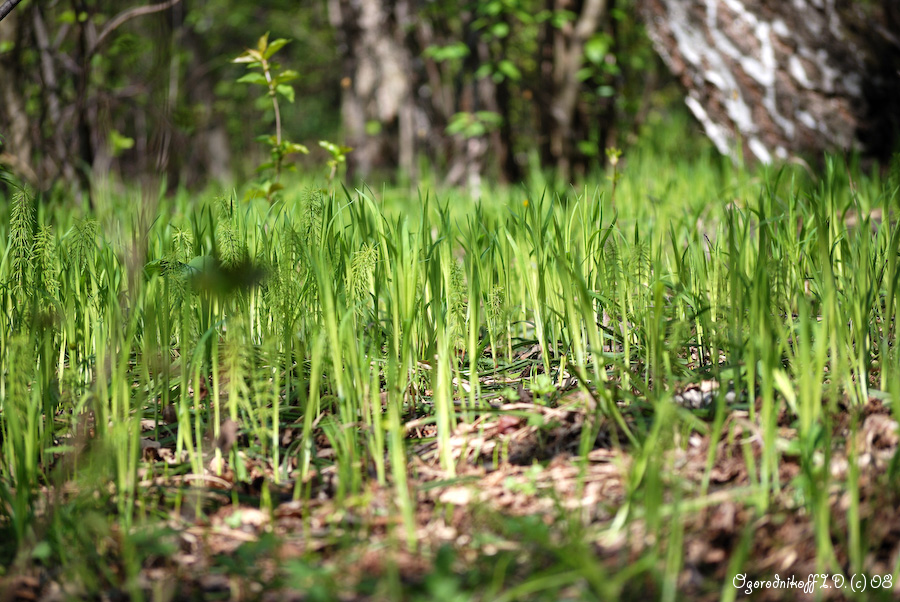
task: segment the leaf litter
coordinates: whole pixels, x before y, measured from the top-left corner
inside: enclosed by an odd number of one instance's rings
[[[214,446],[221,463],[209,459],[202,474],[193,473],[183,458],[176,458],[173,439],[162,435],[169,426],[145,422],[141,446],[144,480],[140,483],[158,503],[164,518],[133,528],[155,538],[161,553],[147,556],[137,575],[137,588],[155,599],[302,600],[320,586],[346,600],[391,598],[383,583],[399,583],[403,591],[427,591],[444,550],[453,552],[449,570],[458,575],[480,572],[486,562],[508,562],[508,581],[526,577],[542,562],[535,550],[568,549],[574,528],[598,569],[615,576],[643,558],[663,558],[672,525],[642,516],[622,516],[631,496],[641,494],[629,480],[640,454],[611,420],[600,418],[589,394],[574,389],[547,405],[521,401],[490,406],[470,422],[459,422],[450,438],[455,475],[441,468],[432,428],[415,418],[407,420],[409,451],[408,484],[416,502],[414,548],[407,546],[392,484],[368,480],[357,493],[344,493],[327,436],[314,438],[316,462],[305,483],[277,479],[271,462],[243,451],[230,452],[247,434],[238,422],[224,420]],[[858,511],[869,548],[860,568],[870,575],[890,575],[900,560],[900,489],[890,482],[900,435],[900,426],[880,400],[873,399],[860,410],[847,409],[833,429],[830,457],[804,460],[794,446],[799,432],[784,419],[775,439],[781,450],[774,491],[762,509],[758,476],[748,472],[748,461],[762,462],[763,432],[747,409],[729,408],[714,438],[710,421],[677,437],[659,459],[666,487],[660,511],[670,516],[678,503],[683,561],[676,581],[679,593],[689,599],[718,600],[731,575],[729,561],[743,553],[746,578],[763,580],[792,575],[801,581],[819,573],[815,521],[799,498],[815,494],[809,482],[811,472],[822,480],[835,560],[849,574],[852,560],[847,539],[849,510],[854,503],[845,485],[854,459],[858,478]],[[12,570],[0,583],[9,600],[64,600],[79,596],[79,586],[34,566],[19,574]],[[640,578],[616,584],[615,594],[624,599],[659,594],[654,581]],[[813,599],[795,590],[768,589],[754,592],[754,600]],[[599,593],[579,577],[565,592],[576,598],[595,599]],[[121,538],[111,532],[110,558],[121,558]],[[623,414],[630,428],[652,417],[633,412]],[[841,590],[815,590],[820,599],[844,599]],[[704,384],[689,390],[713,390]],[[295,486],[303,496],[294,500]]]

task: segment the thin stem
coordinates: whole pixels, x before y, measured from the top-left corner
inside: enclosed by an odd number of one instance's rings
[[[268,61],[264,59],[262,62],[262,67],[268,86],[270,96],[272,100],[275,115],[276,127],[276,139],[275,168],[276,172],[275,181],[279,181],[280,177],[281,166],[283,155],[281,147],[282,138],[281,129],[281,121],[279,104],[277,100],[277,93],[275,84],[272,78]]]

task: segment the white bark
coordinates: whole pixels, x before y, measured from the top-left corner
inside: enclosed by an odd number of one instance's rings
[[[888,36],[865,37],[856,30],[876,29],[877,11],[869,15],[858,8],[828,0],[647,0],[644,7],[648,30],[657,51],[688,90],[687,103],[721,153],[736,156],[740,139],[744,150],[763,163],[795,153],[864,146],[863,140],[871,136],[880,111],[885,110],[870,98],[870,86],[878,82],[878,69],[885,69],[885,50],[892,48]],[[895,63],[900,44],[893,47]]]

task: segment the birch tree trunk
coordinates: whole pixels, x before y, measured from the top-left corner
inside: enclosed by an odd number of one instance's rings
[[[900,129],[900,5],[894,0],[877,0],[869,3],[822,0],[645,0],[642,9],[655,49],[689,92],[686,102],[720,152],[736,157],[737,150],[764,163],[798,153],[818,153],[826,149],[858,148],[872,154],[883,154],[894,148]]]

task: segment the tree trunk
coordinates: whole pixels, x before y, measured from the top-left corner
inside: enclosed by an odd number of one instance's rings
[[[689,92],[686,102],[720,152],[737,158],[737,152],[764,162],[798,153],[818,153],[826,149],[858,148],[877,155],[893,150],[900,128],[900,8],[894,0],[863,3],[828,0],[743,0],[645,0],[642,8],[649,33],[658,53]]]
[[[21,86],[0,84],[0,159],[0,163],[7,164],[17,173],[33,185],[37,184],[38,177],[31,163],[32,149],[28,118],[25,108],[25,100]],[[0,82],[14,82],[21,81],[20,65],[21,61],[18,56],[26,44],[25,28],[18,10],[9,14],[0,30],[0,43],[11,42],[15,45],[9,55],[5,55],[0,62]]]
[[[229,141],[222,122],[214,113],[215,77],[204,58],[216,54],[184,21],[186,4],[183,0],[169,0],[155,4],[133,6],[106,20],[99,34],[94,18],[69,23],[58,18],[64,9],[93,14],[98,4],[77,0],[60,3],[27,3],[10,13],[0,28],[0,42],[14,43],[0,58],[0,101],[0,161],[41,191],[58,184],[73,188],[79,199],[88,197],[93,182],[104,181],[113,169],[126,179],[166,174],[170,189],[182,183],[195,184],[211,179],[230,179]],[[152,53],[140,55],[139,70],[116,61],[98,60],[123,24],[133,31],[139,26],[154,43]],[[112,129],[134,141],[133,150],[112,149],[110,143]],[[190,49],[191,58],[185,58],[184,49]],[[118,83],[110,89],[106,82]]]
[[[483,29],[474,28],[479,16],[477,4],[467,4],[452,13],[411,0],[329,0],[329,15],[337,34],[340,52],[343,58],[343,88],[342,115],[346,141],[354,150],[348,157],[348,174],[364,177],[374,169],[399,167],[402,174],[415,178],[417,156],[425,155],[435,160],[444,160],[445,184],[464,185],[476,191],[489,164],[506,162],[508,139],[500,128],[483,120],[486,114],[500,114],[510,98],[497,93],[507,83],[495,81],[492,75],[475,75],[479,68],[496,60]],[[437,59],[427,51],[461,42],[467,47],[465,57],[452,60]],[[452,135],[446,133],[449,124],[462,117],[485,127],[478,133],[478,124]]]
[[[329,0],[329,17],[336,31],[344,65],[343,96],[341,112],[348,145],[354,149],[349,158],[349,171],[365,176],[374,168],[396,165],[410,173],[414,168],[416,131],[415,126],[415,111],[412,101],[412,57],[404,40],[412,16],[408,1],[389,2],[385,0]]]
[[[541,117],[542,135],[544,139],[544,158],[546,163],[556,167],[558,179],[568,181],[576,151],[575,144],[579,138],[574,126],[576,104],[582,87],[579,73],[583,64],[585,42],[597,31],[604,19],[607,0],[552,0],[551,8],[554,12],[571,11],[576,17],[557,26],[551,20],[547,22],[543,36],[545,55],[542,75],[545,99],[540,105],[546,108],[546,114]]]

